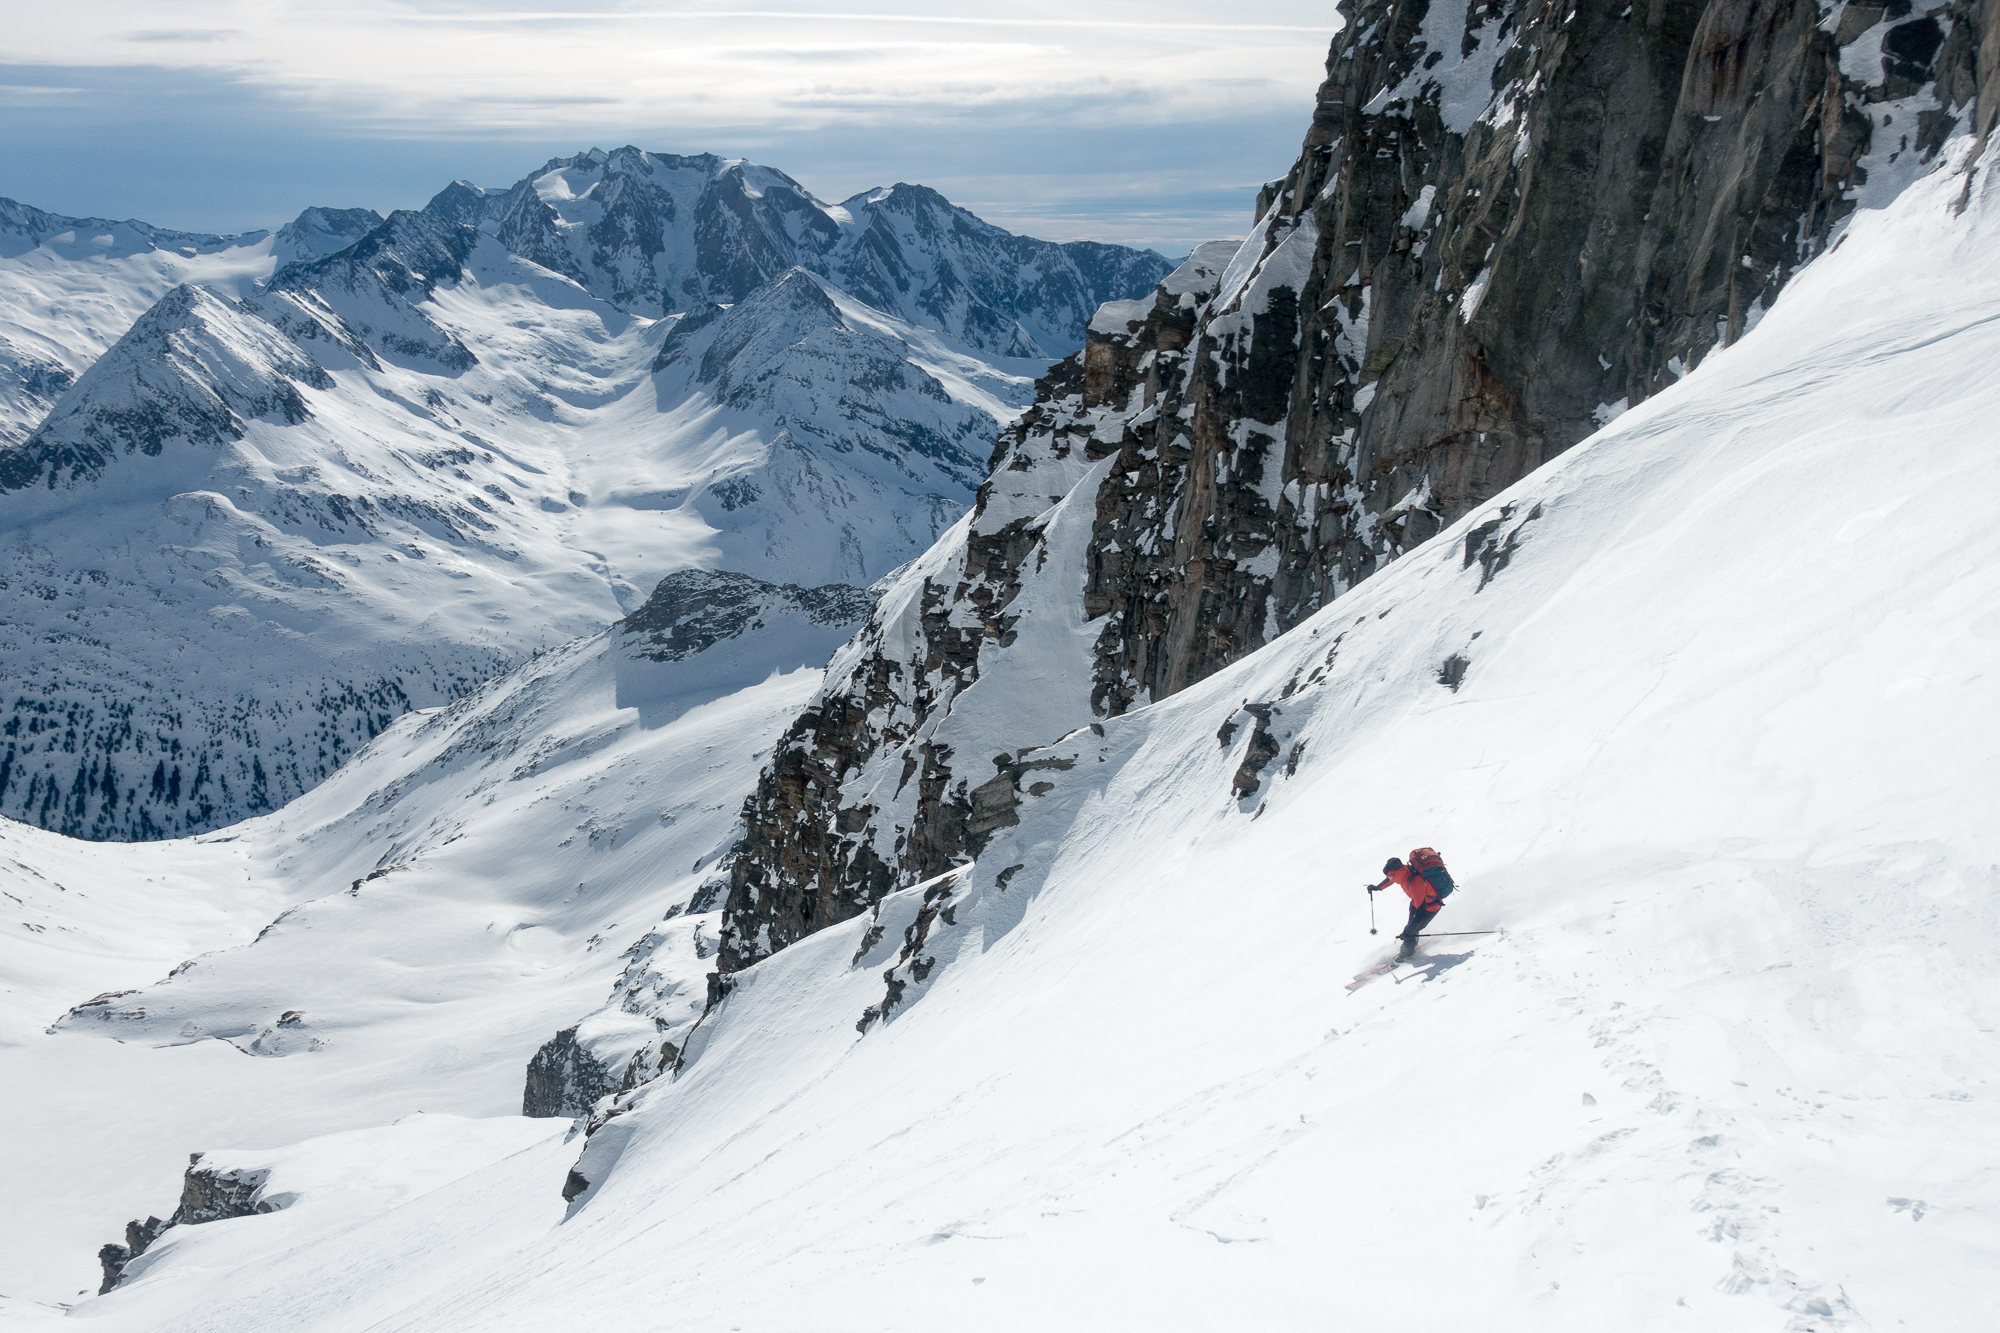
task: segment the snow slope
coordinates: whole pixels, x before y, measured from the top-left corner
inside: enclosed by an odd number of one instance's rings
[[[0,1228],[0,1317],[97,1288],[96,1248],[118,1237],[127,1217],[170,1212],[188,1152],[363,1131],[365,1145],[398,1141],[384,1126],[410,1116],[513,1117],[521,1108],[525,1067],[539,1045],[617,988],[643,983],[651,1013],[699,1012],[715,936],[716,859],[735,841],[740,805],[773,738],[817,684],[824,655],[850,632],[872,599],[858,588],[796,590],[687,570],[626,625],[555,648],[450,707],[403,715],[325,784],[273,815],[211,835],[144,846],[82,843],[9,821],[0,825],[0,889],[10,910],[0,938],[0,1084],[12,1091],[0,1146],[14,1165]],[[483,1119],[467,1129],[472,1145],[539,1143],[549,1125],[494,1129]],[[644,940],[643,967],[622,951]],[[646,1036],[673,1026],[638,1019]],[[383,1182],[389,1198],[413,1183]]]
[[[1852,224],[1841,247],[1803,272],[1753,334],[1259,653],[1177,695],[1094,726],[1050,714],[1047,784],[970,864],[749,967],[687,1043],[680,1070],[600,1109],[562,1221],[546,1197],[554,1166],[531,1149],[415,1199],[278,1233],[268,1217],[186,1229],[142,1276],[74,1314],[106,1329],[546,1329],[586,1315],[604,1329],[995,1329],[1042,1323],[1149,1328],[1814,1329],[1983,1327],[2000,1285],[1995,805],[2000,572],[1990,481],[2000,348],[2000,144],[1968,175],[1964,140],[1943,169]],[[1386,854],[1435,843],[1466,885],[1437,926],[1502,933],[1431,941],[1422,964],[1348,995],[1342,983],[1382,952],[1360,890]],[[1020,637],[1083,635],[1080,591],[1048,579],[1022,613]],[[1237,779],[1258,730],[1244,704],[1264,705],[1277,750],[1244,800]],[[963,696],[1034,689],[1032,665],[976,681]],[[1051,549],[1089,509],[1050,509]]]

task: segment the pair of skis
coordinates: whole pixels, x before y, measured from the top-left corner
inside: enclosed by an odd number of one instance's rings
[[[1407,962],[1414,961],[1414,954],[1411,959],[1394,958],[1367,970],[1356,976],[1345,987],[1350,994],[1369,981],[1393,971],[1397,967]]]
[[[1346,990],[1351,993],[1369,981],[1389,973],[1406,963],[1414,962],[1416,957],[1414,953],[1408,957],[1397,957],[1364,971],[1347,984]],[[1434,936],[1453,936],[1499,934],[1503,931],[1437,932],[1420,932],[1419,938],[1430,938]]]

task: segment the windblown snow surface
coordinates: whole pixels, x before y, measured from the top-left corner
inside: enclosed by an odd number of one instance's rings
[[[1965,142],[1888,209],[1864,212],[1746,339],[1258,654],[1178,696],[1101,724],[1053,718],[1044,757],[1072,760],[973,863],[751,967],[690,1037],[680,1071],[636,1090],[583,1146],[445,1092],[444,1051],[482,1049],[519,1001],[495,935],[567,898],[574,870],[496,869],[531,849],[503,839],[432,871],[437,901],[479,900],[462,935],[427,950],[443,978],[357,1019],[325,1050],[259,1061],[220,1041],[107,1043],[76,1022],[9,1055],[36,1075],[37,1124],[8,1121],[35,1181],[125,1172],[97,1234],[172,1203],[171,1169],[136,1144],[268,1168],[281,1212],[170,1230],[124,1286],[71,1312],[103,1330],[843,1330],[1075,1328],[1940,1330],[1985,1327],[2000,1291],[1999,859],[2000,573],[1993,467],[2000,402],[2000,144],[1968,175]],[[1434,843],[1463,881],[1436,928],[1499,933],[1431,940],[1419,964],[1348,994],[1343,984],[1386,952],[1360,888],[1387,855]],[[372,902],[368,886],[290,928],[330,1007],[379,996],[384,977],[335,923]],[[1269,702],[1282,751],[1253,802],[1230,795],[1251,734],[1244,702]],[[1078,587],[1047,579],[1020,632],[1089,641]],[[234,843],[162,846],[162,893],[184,892],[197,854],[226,870]],[[313,861],[302,810],[268,825],[272,858]],[[1047,523],[1089,525],[1091,506],[1056,504]],[[25,863],[58,845],[39,835],[13,839]],[[191,1113],[196,1095],[230,1103],[225,1119]],[[567,1208],[558,1190],[573,1168],[588,1184]],[[430,723],[403,722],[388,742],[411,746]]]

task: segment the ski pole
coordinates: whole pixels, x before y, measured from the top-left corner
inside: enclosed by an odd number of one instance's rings
[[[1374,894],[1377,890],[1372,886],[1366,886],[1370,911],[1371,922],[1370,929],[1370,935],[1377,935],[1377,931],[1375,923]]]

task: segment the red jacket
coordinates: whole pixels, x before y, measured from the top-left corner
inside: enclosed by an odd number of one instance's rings
[[[1440,910],[1443,904],[1434,886],[1418,871],[1406,865],[1400,869],[1389,872],[1384,884],[1392,882],[1398,884],[1408,896],[1415,907],[1424,910]]]

